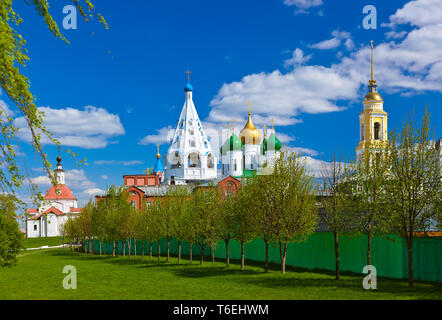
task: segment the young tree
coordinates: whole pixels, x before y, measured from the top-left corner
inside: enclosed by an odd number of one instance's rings
[[[426,231],[437,215],[437,210],[431,210],[432,205],[441,199],[441,180],[440,151],[436,149],[430,135],[430,115],[426,109],[419,128],[413,121],[413,114],[404,122],[401,133],[391,132],[388,152],[390,169],[388,182],[386,186],[388,197],[387,207],[391,215],[390,227],[405,238],[408,255],[409,286],[414,287],[413,266],[413,244],[415,231]]]
[[[276,182],[272,175],[271,176],[272,171],[269,171],[270,174],[266,174],[257,176],[252,179],[247,180],[244,186],[244,192],[247,199],[245,202],[250,211],[254,213],[250,217],[255,232],[254,236],[263,240],[265,247],[264,272],[269,272],[269,247],[276,239],[274,232],[277,215],[276,217],[274,208],[277,204],[277,200],[274,193],[272,191],[272,184]]]
[[[234,236],[235,226],[234,214],[235,212],[233,206],[233,198],[235,195],[226,196],[220,205],[218,221],[216,225],[217,231],[216,231],[219,235],[221,239],[225,242],[226,250],[226,267],[229,267],[230,265],[229,247],[230,241]]]
[[[383,235],[387,233],[389,224],[387,211],[385,209],[385,205],[388,200],[385,190],[385,185],[387,181],[388,165],[387,155],[385,151],[382,147],[374,146],[370,146],[360,156],[356,163],[353,163],[352,174],[349,180],[353,187],[353,191],[354,197],[352,197],[353,202],[352,209],[355,232],[367,235],[367,265],[371,265],[371,254],[372,256],[371,242],[374,235]]]
[[[0,267],[11,266],[16,263],[16,257],[23,245],[24,235],[20,232],[18,224],[16,220],[16,212],[18,200],[14,196],[0,195]]]
[[[317,224],[318,216],[318,211],[316,205],[315,188],[313,178],[309,176],[303,163],[298,154],[291,152],[283,151],[275,162],[274,169],[271,177],[274,182],[267,192],[273,194],[274,202],[273,209],[276,216],[275,222],[274,233],[279,245],[282,273],[285,273],[285,268],[287,253],[287,247],[289,242],[303,241],[313,232]]]
[[[323,163],[320,174],[323,185],[323,189],[321,199],[322,211],[320,208],[320,218],[327,226],[330,231],[333,232],[334,238],[335,264],[335,276],[337,280],[340,278],[339,236],[340,234],[351,230],[352,220],[350,201],[352,194],[349,189],[349,185],[346,181],[349,175],[349,168],[341,159],[337,160],[335,153],[329,163]]]
[[[90,200],[83,208],[80,213],[76,218],[83,241],[84,249],[84,253],[87,253],[89,251],[89,253],[92,254],[92,237],[93,237],[92,218],[95,204]],[[89,250],[87,249],[86,240],[89,239]]]
[[[254,212],[251,210],[250,199],[251,199],[247,191],[247,188],[241,185],[236,194],[236,196],[232,197],[232,203],[233,217],[234,229],[233,233],[235,239],[241,243],[241,270],[244,270],[245,264],[245,259],[244,244],[254,239],[255,235],[255,227],[253,221],[253,216]],[[245,185],[248,184],[250,179],[246,179]]]
[[[195,241],[201,246],[201,259],[200,264],[203,264],[204,260],[204,254],[206,245],[209,245],[212,251],[212,260],[213,262],[215,245],[219,237],[216,231],[216,221],[218,213],[220,200],[219,190],[211,186],[208,188],[197,188],[193,193],[191,197],[190,204],[191,208],[189,213],[192,215],[191,219],[195,224]]]
[[[183,186],[175,186],[171,191],[171,203],[174,219],[174,236],[178,241],[178,263],[181,263],[181,257],[182,241],[185,241],[187,239],[186,222],[186,203],[188,202],[189,194],[187,187]]]

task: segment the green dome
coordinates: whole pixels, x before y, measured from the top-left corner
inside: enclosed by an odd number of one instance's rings
[[[276,151],[280,151],[281,149],[281,143],[279,139],[276,136],[274,132],[272,132],[272,133],[268,139],[267,142],[266,151],[269,150]]]
[[[243,146],[242,142],[241,141],[235,133],[233,133],[231,137],[227,139],[221,148],[221,152],[223,156],[224,155],[228,152],[231,151],[241,151]]]
[[[267,150],[267,139],[265,138],[262,143],[261,146],[263,156],[266,152]]]

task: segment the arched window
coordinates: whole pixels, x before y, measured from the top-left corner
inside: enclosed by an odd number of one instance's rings
[[[193,168],[200,168],[201,166],[200,157],[198,153],[197,152],[193,152],[188,155],[188,167]]]
[[[361,140],[365,140],[365,126],[363,123],[361,126]]]
[[[209,154],[207,160],[208,168],[214,168],[214,156],[211,154]]]
[[[377,122],[374,125],[374,138],[375,140],[379,140],[380,138],[380,124],[381,123]]]

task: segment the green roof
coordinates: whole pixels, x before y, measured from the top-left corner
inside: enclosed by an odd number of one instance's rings
[[[235,133],[233,133],[225,142],[221,148],[221,152],[223,156],[224,155],[228,152],[231,151],[241,151],[243,146],[242,142],[241,141]]]
[[[272,132],[272,133],[268,139],[267,142],[266,151],[269,150],[280,151],[281,149],[281,143],[279,139],[276,136],[274,132]]]

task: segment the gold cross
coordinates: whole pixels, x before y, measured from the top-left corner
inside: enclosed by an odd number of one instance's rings
[[[187,74],[187,79],[189,82],[190,78],[190,73],[191,73],[188,69],[185,73]]]
[[[232,122],[232,126],[234,132],[235,126],[235,120],[233,117]]]
[[[249,116],[251,113],[251,103],[252,102],[248,101],[248,108]]]
[[[266,130],[267,126],[265,124],[264,126],[264,138],[266,138]]]

